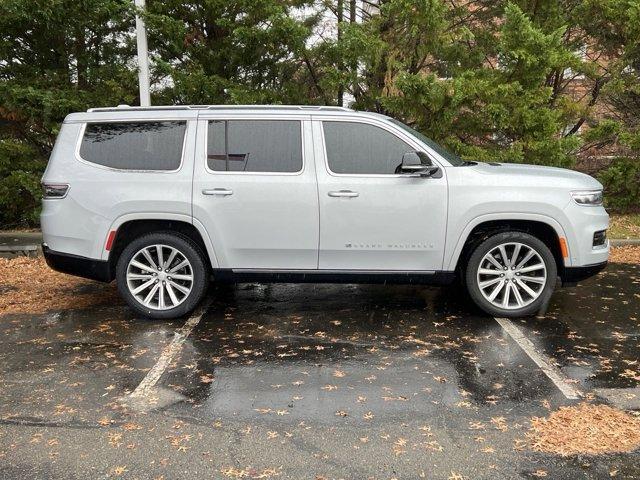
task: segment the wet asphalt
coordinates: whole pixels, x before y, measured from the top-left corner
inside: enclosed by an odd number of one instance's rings
[[[144,379],[185,321],[149,321],[137,318],[122,304],[36,315],[3,315],[0,320],[0,478],[23,479],[114,478],[166,479],[183,478],[402,479],[523,478],[640,478],[640,453],[565,458],[531,451],[526,435],[531,417],[545,416],[560,406],[573,404],[494,319],[476,310],[456,288],[429,288],[412,286],[293,285],[218,285],[210,291],[211,304],[161,376],[142,409],[132,409],[125,399]],[[625,408],[640,410],[640,266],[613,264],[603,273],[576,288],[557,290],[545,317],[514,320],[523,333],[589,401],[626,402]],[[106,290],[115,287],[92,283],[87,289]]]

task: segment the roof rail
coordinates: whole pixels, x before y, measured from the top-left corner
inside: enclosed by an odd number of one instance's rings
[[[126,110],[139,111],[167,110],[188,110],[192,108],[191,106],[175,105],[177,106],[153,106],[145,107],[133,106],[122,104],[115,107],[103,107],[91,108],[86,111],[89,112],[110,112]]]
[[[346,107],[332,106],[296,105],[185,105],[163,106],[156,106],[144,107],[124,105],[119,105],[116,107],[101,107],[88,109],[87,112],[110,112],[126,110],[141,111],[168,110],[240,110],[245,109],[260,110],[304,110],[327,111],[354,111]]]

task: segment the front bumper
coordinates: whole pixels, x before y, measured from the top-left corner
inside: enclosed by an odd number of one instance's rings
[[[593,239],[594,233],[600,231],[608,229],[609,223],[609,217],[605,209],[601,206],[595,207],[581,206],[571,201],[564,211],[567,218],[567,224],[565,228],[569,250],[570,262],[566,263],[568,267],[576,267],[597,265],[607,261],[610,249],[609,241],[606,241],[603,245],[593,246]]]
[[[581,281],[596,275],[607,266],[608,261],[598,263],[584,266],[574,267],[564,267],[561,277],[563,286],[572,286]]]
[[[42,249],[47,265],[54,270],[72,275],[99,281],[104,282],[110,282],[113,278],[109,262],[70,254],[51,250],[46,244],[42,244]]]

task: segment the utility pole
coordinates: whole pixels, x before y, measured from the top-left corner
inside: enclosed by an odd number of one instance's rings
[[[136,14],[136,26],[137,48],[138,67],[139,79],[140,107],[141,106],[145,107],[150,106],[149,75],[149,67],[148,50],[146,30],[145,24],[143,18],[138,14]],[[135,0],[135,6],[139,9],[144,10],[145,6],[145,0]]]
[[[344,17],[344,0],[337,0],[337,39],[339,46],[342,37],[342,33]],[[344,104],[344,87],[342,82],[342,78],[340,78],[340,83],[338,87],[337,100],[338,106],[342,107]],[[338,64],[338,70],[340,74],[344,74],[344,65],[341,55]]]

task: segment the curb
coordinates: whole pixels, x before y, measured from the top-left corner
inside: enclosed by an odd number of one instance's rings
[[[0,245],[0,258],[4,258],[29,257],[37,257],[42,255],[41,246],[39,245],[14,245],[8,246],[4,245]]]
[[[8,253],[17,252],[19,253],[24,252],[37,251],[40,247],[37,245],[19,245],[17,246],[0,246],[0,252],[10,252]]]
[[[616,247],[633,245],[640,246],[640,239],[610,239],[610,242],[611,246]]]

